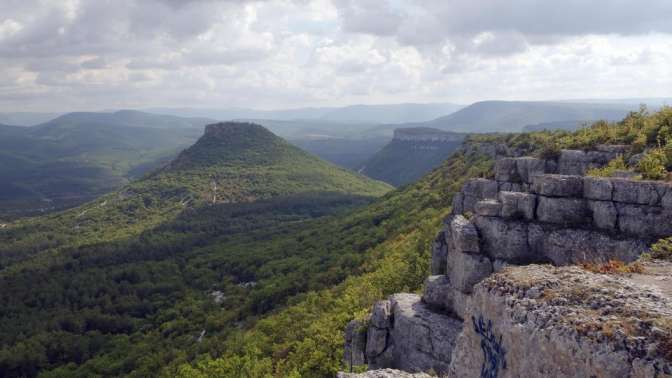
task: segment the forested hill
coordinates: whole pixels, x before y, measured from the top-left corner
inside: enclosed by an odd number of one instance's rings
[[[207,126],[205,133],[194,145],[183,152],[169,165],[142,179],[132,182],[121,189],[82,206],[63,212],[9,223],[0,233],[0,266],[38,254],[68,246],[78,246],[126,238],[173,219],[182,212],[213,204],[249,202],[300,193],[334,193],[376,197],[390,190],[390,186],[335,166],[290,145],[261,126],[243,123],[221,123]]]

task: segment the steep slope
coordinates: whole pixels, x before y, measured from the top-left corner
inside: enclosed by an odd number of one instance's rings
[[[390,141],[390,137],[381,136],[379,137],[370,137],[353,139],[343,138],[317,138],[295,139],[289,141],[302,149],[340,166],[356,171]]]
[[[464,134],[452,133],[430,128],[409,128],[407,129],[396,129],[392,141],[385,146],[362,165],[359,171],[369,177],[386,182],[395,186],[401,186],[415,181],[436,167],[460,146],[465,136]]]
[[[595,120],[616,120],[621,119],[630,111],[636,111],[639,106],[623,104],[602,104],[559,102],[502,101],[485,101],[475,103],[454,113],[425,123],[405,125],[402,127],[431,127],[449,131],[464,132],[520,132],[524,126],[541,123],[572,120],[586,121]]]
[[[70,113],[43,124],[22,128],[0,128],[0,173],[7,184],[0,193],[0,216],[24,215],[56,210],[74,206],[120,187],[130,179],[163,164],[183,148],[194,142],[198,138],[201,128],[209,121],[205,119],[189,119],[127,111],[112,113]]]

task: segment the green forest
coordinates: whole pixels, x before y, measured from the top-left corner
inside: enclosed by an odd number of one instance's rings
[[[175,164],[82,207],[53,215],[18,221],[0,231],[0,376],[15,377],[165,376],[198,377],[331,377],[341,368],[344,327],[349,320],[363,317],[375,301],[397,291],[418,291],[428,274],[430,245],[450,207],[452,196],[468,178],[492,176],[492,159],[457,152],[418,182],[388,193],[389,187],[328,165],[273,138],[258,145],[253,137],[249,143],[225,147],[231,149],[278,151],[275,158],[267,160],[253,153],[242,161],[211,154],[223,145],[204,139],[178,158]],[[632,170],[645,179],[668,179],[672,161],[672,109],[666,108],[653,114],[643,109],[616,123],[600,122],[575,132],[546,132],[471,136],[466,143],[506,143],[542,157],[555,157],[562,148],[588,148],[604,143],[633,145],[632,156],[624,156],[622,169]],[[215,173],[225,200],[210,201]],[[232,172],[249,180],[240,185],[223,173]]]

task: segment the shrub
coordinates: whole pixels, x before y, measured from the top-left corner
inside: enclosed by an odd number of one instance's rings
[[[644,179],[657,180],[661,180],[666,178],[668,173],[667,174],[666,166],[668,162],[664,150],[661,148],[655,148],[646,153],[638,164],[638,169]]]
[[[589,271],[594,273],[609,274],[641,273],[644,271],[643,266],[639,262],[635,262],[627,264],[619,260],[610,260],[605,263],[596,263],[586,262],[581,264],[582,268]]]
[[[651,252],[649,253],[649,257],[654,259],[667,260],[672,260],[672,236],[667,238],[661,239],[651,246]]]
[[[590,176],[605,177],[612,177],[616,171],[621,170],[627,170],[628,168],[624,158],[621,154],[608,163],[607,165],[601,168],[594,168],[589,170],[586,174]]]

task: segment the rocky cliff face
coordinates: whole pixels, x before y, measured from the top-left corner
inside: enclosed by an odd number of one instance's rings
[[[438,166],[459,148],[465,138],[465,134],[447,132],[429,128],[406,128],[395,130],[393,140],[365,162],[359,171],[369,177],[389,183],[395,186],[399,186],[414,182],[427,173]]]
[[[432,128],[418,127],[416,128],[399,128],[394,130],[394,140],[403,141],[430,142],[461,142],[466,135],[461,133],[448,132]]]
[[[670,309],[670,292],[656,288],[651,291],[635,281],[590,273],[577,267],[553,268],[581,263],[599,263],[614,260],[632,262],[645,252],[652,241],[672,234],[672,186],[668,183],[582,176],[590,168],[602,166],[625,149],[621,146],[601,146],[592,152],[563,150],[557,160],[545,160],[527,157],[505,157],[497,160],[494,180],[477,179],[467,182],[453,200],[453,210],[433,244],[431,276],[427,279],[423,295],[397,294],[375,305],[369,323],[359,325],[359,349],[350,346],[350,360],[366,362],[370,369],[395,368],[410,372],[428,372],[457,377],[637,376],[654,377],[669,374],[671,353],[665,349],[672,338],[670,330],[651,331],[656,319],[665,319]],[[601,327],[605,320],[611,326],[586,332],[585,327]]]

